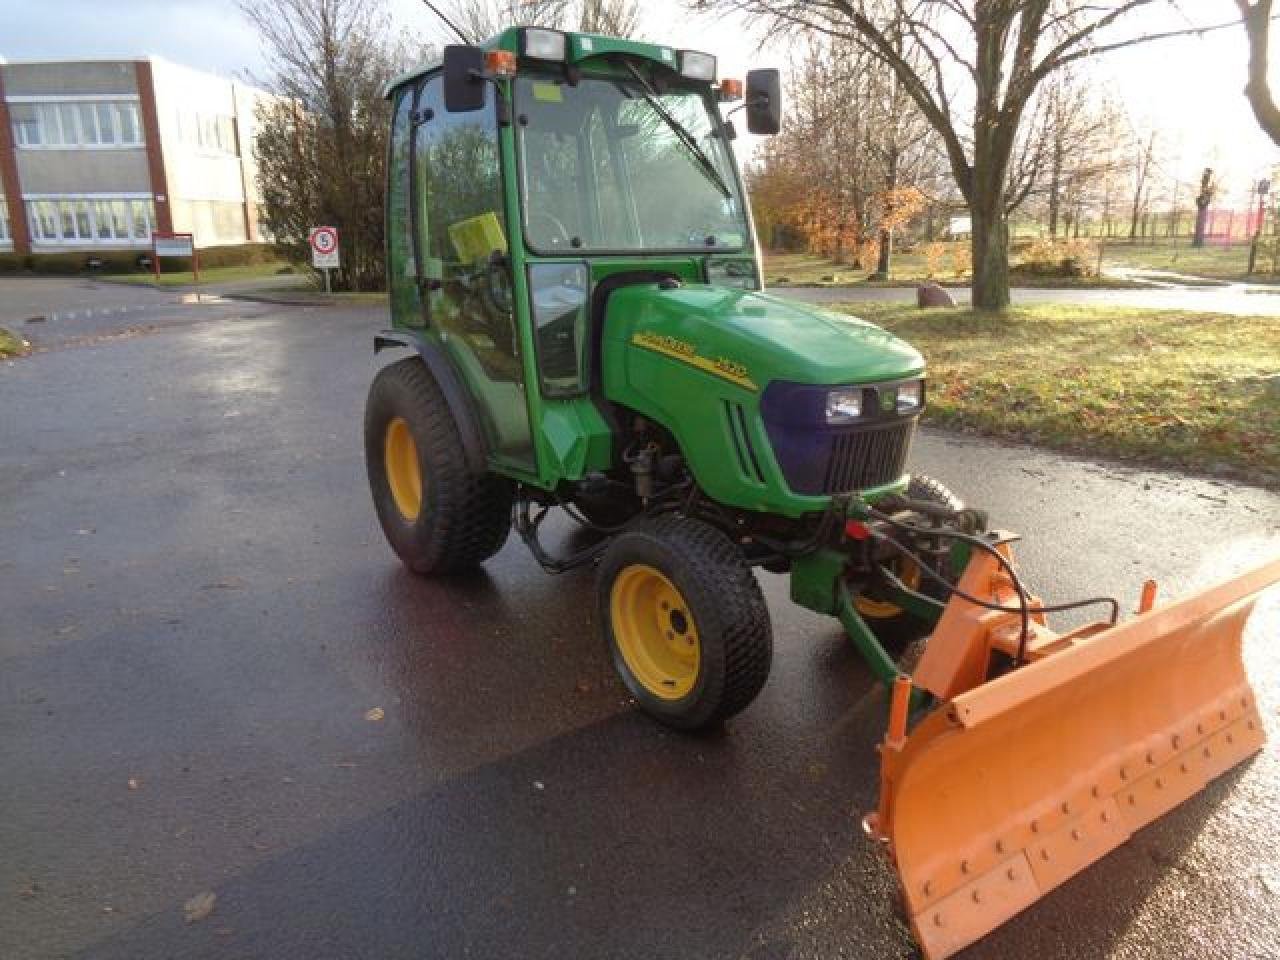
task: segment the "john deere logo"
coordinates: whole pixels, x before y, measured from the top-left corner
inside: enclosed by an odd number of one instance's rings
[[[880,404],[882,412],[893,412],[896,408],[896,390],[893,388],[887,388],[879,390]]]

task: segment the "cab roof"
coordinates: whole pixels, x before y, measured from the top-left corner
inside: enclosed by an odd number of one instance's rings
[[[650,61],[673,70],[678,69],[678,51],[673,47],[616,37],[586,33],[559,31],[566,35],[566,63],[580,64],[593,58],[621,53]],[[383,98],[390,98],[394,91],[442,65],[442,57],[435,57],[422,65],[391,80],[384,89]],[[481,43],[481,48],[487,50],[501,49],[519,54],[521,27],[511,27]],[[533,29],[550,29],[537,26]]]

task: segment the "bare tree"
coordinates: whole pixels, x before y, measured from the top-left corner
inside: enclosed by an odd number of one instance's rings
[[[449,20],[457,26],[471,43],[481,43],[509,26],[541,26],[620,36],[631,36],[638,32],[642,17],[641,0],[454,0],[440,5]]]
[[[939,153],[936,136],[892,75],[875,69],[871,55],[841,39],[817,35],[806,38],[794,55],[789,76],[790,108],[784,132],[764,143],[748,175],[757,221],[769,227],[786,226],[790,235],[802,238],[809,249],[831,257],[838,264],[851,263],[886,277],[890,272],[894,233],[923,205],[920,181],[936,172]]]
[[[1144,148],[1140,138],[1135,143],[1137,152],[1134,156],[1133,170],[1134,188],[1131,211],[1131,219],[1129,237],[1132,242],[1138,237],[1140,221],[1149,204],[1157,138],[1157,132],[1152,130]]]
[[[1008,178],[1010,162],[1027,107],[1040,84],[1054,72],[1075,61],[1159,38],[1204,32],[1206,26],[1156,32],[1143,28],[1144,14],[1168,0],[1100,0],[1086,4],[1075,0],[686,0],[695,9],[737,10],[763,18],[770,29],[813,31],[848,40],[868,52],[895,75],[943,140],[956,183],[968,204],[972,219],[973,303],[980,308],[1003,308],[1009,304],[1008,261]],[[904,54],[910,50],[923,54],[915,63]]]
[[[241,0],[241,10],[259,32],[273,75],[265,82],[280,96],[260,109],[255,149],[266,224],[280,244],[292,249],[295,260],[304,260],[307,227],[323,223],[339,227],[343,265],[337,276],[338,288],[379,289],[383,283],[383,197],[388,109],[380,94],[386,82],[422,52],[402,37],[393,41],[382,0]]]

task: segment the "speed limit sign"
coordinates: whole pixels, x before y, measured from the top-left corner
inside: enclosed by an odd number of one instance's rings
[[[337,229],[331,226],[312,227],[309,232],[309,244],[311,251],[313,267],[317,269],[337,269],[340,265],[338,234]]]

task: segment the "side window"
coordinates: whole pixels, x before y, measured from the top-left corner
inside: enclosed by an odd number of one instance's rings
[[[423,318],[412,240],[410,162],[411,120],[413,108],[414,87],[406,85],[397,93],[393,115],[387,174],[388,189],[387,204],[387,267],[392,316],[397,325],[422,326]]]
[[[581,393],[586,386],[586,333],[588,270],[585,262],[573,263],[537,263],[529,266],[529,286],[537,348],[538,363],[543,393],[548,396],[569,396]]]
[[[416,128],[413,164],[417,193],[416,231],[419,269],[426,280],[429,317],[476,400],[492,451],[506,460],[532,470],[534,460],[518,335],[514,315],[500,155],[492,89],[486,84],[486,106],[479,111],[451,114],[444,109],[441,77],[437,74],[424,82],[416,106],[421,121]]]

